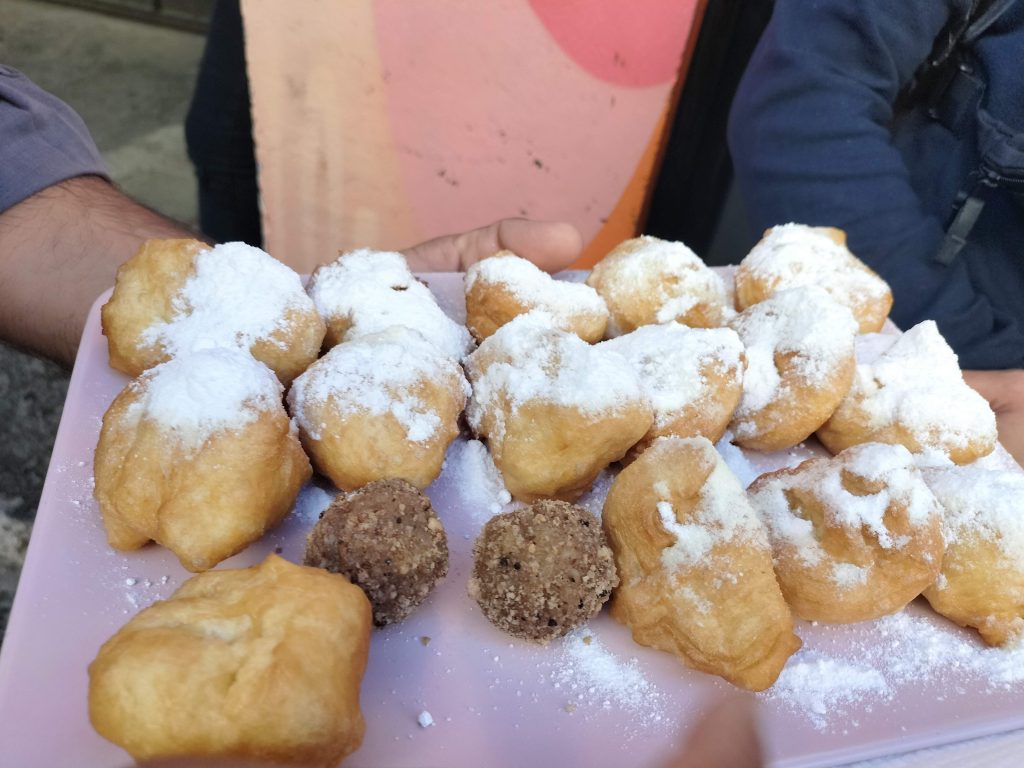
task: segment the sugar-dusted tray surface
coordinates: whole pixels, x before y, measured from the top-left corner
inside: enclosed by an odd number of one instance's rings
[[[466,592],[473,540],[491,513],[477,477],[468,476],[464,438],[459,438],[441,477],[427,490],[449,533],[451,572],[423,607],[403,623],[375,633],[361,697],[367,724],[365,743],[345,764],[358,768],[563,765],[658,767],[679,750],[690,724],[714,702],[725,695],[744,695],[718,679],[685,669],[674,657],[635,645],[626,630],[603,614],[575,634],[544,648],[513,640],[488,624]],[[138,610],[175,590],[189,576],[169,553],[154,545],[132,553],[116,553],[107,546],[92,493],[92,457],[104,410],[128,380],[108,367],[97,313],[104,296],[91,312],[75,369],[0,663],[0,763],[23,768],[73,765],[82,768],[131,765],[128,755],[93,732],[86,713],[87,668],[101,644]],[[976,637],[931,614],[926,605],[915,604],[898,616],[854,626],[797,626],[805,644],[772,690],[757,696],[771,763],[780,766],[824,766],[1024,727],[1024,654],[987,650]],[[300,562],[306,535],[332,492],[323,484],[307,486],[286,523],[220,567],[248,567],[273,551]],[[760,472],[795,463],[822,450],[812,442],[775,455],[745,454],[722,443],[720,449],[745,483]],[[460,274],[425,275],[445,310],[461,321],[464,317]],[[610,477],[586,500],[596,512]],[[435,724],[421,729],[416,716],[428,710]]]

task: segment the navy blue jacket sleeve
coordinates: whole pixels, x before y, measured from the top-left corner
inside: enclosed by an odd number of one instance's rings
[[[964,14],[964,0],[777,0],[773,16],[752,58],[730,114],[729,139],[738,185],[751,221],[758,229],[789,221],[841,227],[847,231],[851,250],[878,271],[894,288],[894,320],[905,327],[931,316],[965,361],[985,358],[982,349],[1001,325],[983,296],[976,292],[961,262],[946,268],[933,260],[943,236],[945,222],[937,212],[927,211],[911,183],[910,171],[892,140],[893,104],[899,91],[930,52],[936,37],[952,14]]]
[[[68,105],[41,89],[15,69],[0,65],[0,213],[47,187],[73,177],[84,175],[107,176],[107,171],[96,147],[82,120]]]

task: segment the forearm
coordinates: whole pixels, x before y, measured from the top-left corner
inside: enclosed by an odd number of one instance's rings
[[[89,308],[98,295],[112,284],[118,266],[130,257],[144,240],[151,238],[196,237],[190,230],[132,201],[105,180],[95,177],[79,177],[51,186],[0,214],[0,338],[69,367],[73,362]]]

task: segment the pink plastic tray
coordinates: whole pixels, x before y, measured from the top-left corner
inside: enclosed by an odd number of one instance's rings
[[[472,542],[489,512],[474,505],[447,471],[428,491],[447,529],[451,553],[450,574],[422,608],[403,624],[375,633],[362,695],[367,727],[364,744],[345,764],[359,768],[441,766],[659,766],[678,751],[690,724],[717,699],[736,690],[716,678],[687,670],[673,657],[635,645],[623,628],[602,613],[583,631],[543,649],[513,640],[491,627],[466,593]],[[128,380],[107,367],[105,342],[99,331],[98,306],[91,312],[70,387],[20,585],[0,659],[0,762],[16,768],[128,766],[128,755],[93,732],[86,713],[87,667],[102,643],[141,608],[169,594],[189,576],[171,555],[155,545],[124,555],[108,548],[91,493],[92,458],[103,412]],[[758,696],[771,763],[780,766],[825,766],[1024,727],[1024,684],[993,686],[971,671],[936,664],[930,673],[892,685],[887,694],[803,710],[782,696]],[[220,567],[248,566],[278,548],[288,559],[300,560],[305,536],[328,496],[311,485],[283,525]],[[876,632],[872,625],[829,627],[798,626],[806,646],[800,658],[842,655],[845,648],[872,648]],[[461,278],[457,275],[428,275],[429,282],[448,312],[462,320]],[[980,643],[917,605],[909,610],[982,651]],[[816,449],[807,447],[758,460],[758,470],[793,462]],[[428,710],[436,725],[421,729],[416,716]]]

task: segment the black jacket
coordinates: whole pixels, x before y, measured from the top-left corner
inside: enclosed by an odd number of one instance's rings
[[[729,139],[738,183],[752,223],[760,229],[788,221],[837,226],[847,230],[851,250],[888,280],[894,292],[893,320],[905,327],[933,317],[967,369],[1024,367],[1024,206],[1020,197],[1004,189],[986,192],[986,204],[965,248],[950,265],[935,260],[960,191],[973,187],[972,176],[980,164],[978,121],[972,118],[960,135],[916,109],[902,114],[893,108],[899,93],[931,51],[936,37],[953,15],[966,15],[967,0],[780,0],[745,74],[730,117]],[[979,106],[999,131],[1019,134],[1011,139],[1024,152],[1024,18],[1024,0],[1017,0],[974,47],[979,75],[987,86]]]

